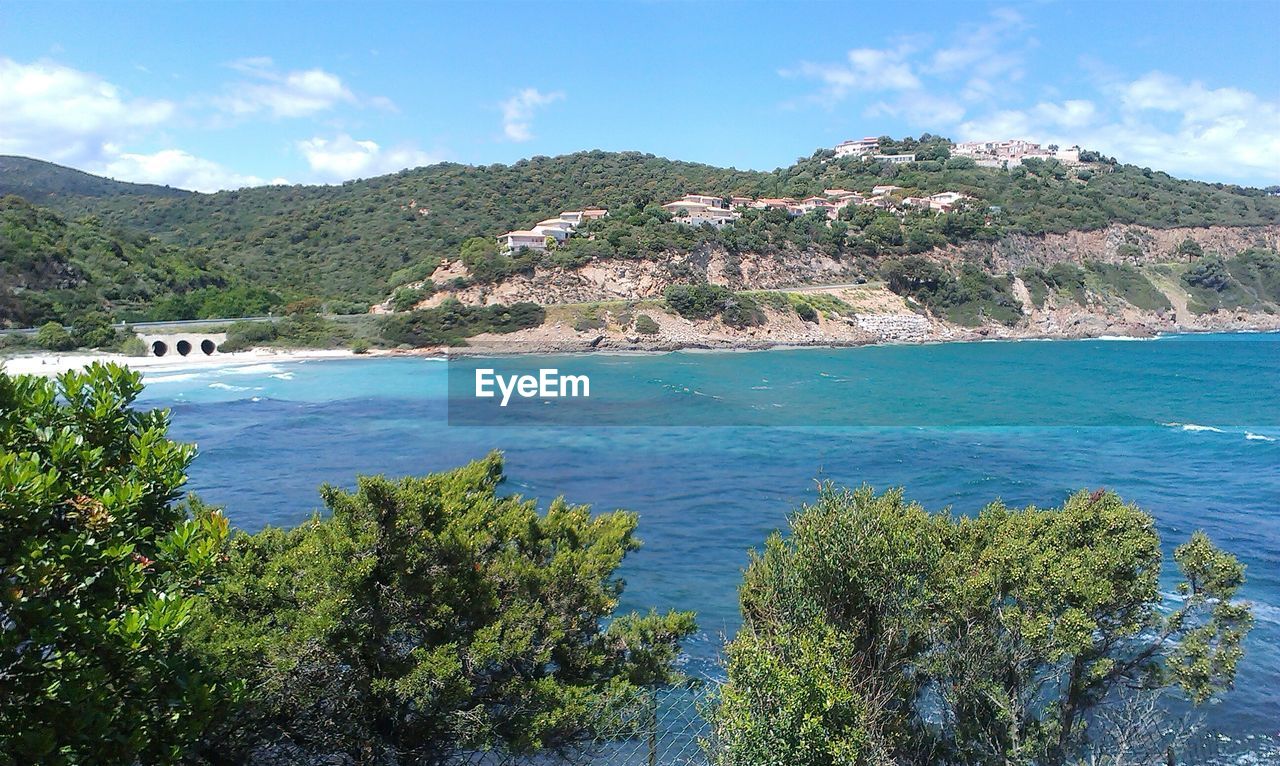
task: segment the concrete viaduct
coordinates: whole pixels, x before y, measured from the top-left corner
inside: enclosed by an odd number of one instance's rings
[[[148,356],[162,357],[167,356],[206,356],[218,353],[227,337],[226,333],[177,333],[151,334],[139,333],[138,336],[146,346]]]

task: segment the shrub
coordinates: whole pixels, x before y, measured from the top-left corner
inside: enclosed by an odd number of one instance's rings
[[[635,324],[635,331],[640,334],[647,335],[652,335],[660,333],[660,325],[647,314],[641,314],[636,317]]]
[[[36,342],[41,348],[51,351],[69,351],[76,348],[76,343],[73,337],[59,322],[48,322],[39,328],[36,337]]]
[[[0,574],[5,590],[1,596],[0,667],[4,668],[0,709],[0,760],[13,763],[175,763],[214,716],[217,689],[178,644],[203,584],[213,580],[228,528],[225,518],[198,505],[177,505],[195,447],[167,439],[168,412],[131,409],[142,388],[139,374],[115,365],[92,364],[86,371],[65,373],[56,379],[0,376]]]
[[[368,341],[364,339],[356,339],[351,342],[350,346],[352,353],[359,355],[367,354],[370,349],[370,345]]]
[[[145,343],[136,335],[129,335],[121,341],[119,348],[120,353],[127,356],[138,357],[143,357],[148,355],[148,350]]]
[[[810,304],[803,302],[798,302],[795,306],[796,312],[800,319],[806,322],[817,323],[819,318],[817,310]]]
[[[252,700],[210,734],[214,762],[244,762],[260,746],[274,744],[282,731],[299,757],[289,762],[438,763],[455,750],[504,749],[518,754],[588,741],[610,708],[647,686],[674,682],[680,641],[695,629],[692,612],[613,614],[624,585],[616,572],[625,555],[636,548],[636,515],[620,511],[595,514],[556,498],[542,514],[535,501],[496,491],[503,477],[501,457],[494,455],[447,473],[395,480],[380,476],[358,478],[354,493],[328,485],[320,490],[328,512],[289,532],[275,529],[233,538],[227,574],[200,612],[189,640],[228,681],[248,689]]]
[[[533,303],[519,303],[511,305],[473,306],[464,305],[455,299],[447,299],[440,306],[386,317],[382,321],[381,335],[390,342],[418,347],[441,345],[463,345],[467,337],[487,332],[508,333],[541,325],[545,319],[545,309]]]
[[[878,496],[867,487],[852,491],[823,485],[816,503],[791,516],[789,537],[776,532],[752,558],[739,591],[744,625],[726,649],[728,681],[712,718],[727,763],[776,763],[800,766],[905,763],[1003,763],[1015,751],[1019,762],[1053,765],[1088,762],[1110,718],[1144,692],[1158,702],[1175,695],[1196,706],[1231,686],[1253,620],[1248,606],[1235,598],[1244,580],[1244,566],[1198,531],[1173,552],[1183,579],[1177,609],[1162,611],[1160,540],[1152,516],[1107,492],[1076,492],[1059,508],[1011,509],[996,501],[974,516],[930,513],[895,490]],[[1160,715],[1132,721],[1152,743],[1167,735]]]

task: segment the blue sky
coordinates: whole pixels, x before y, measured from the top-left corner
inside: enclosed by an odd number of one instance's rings
[[[506,3],[26,3],[9,0],[0,6],[0,153],[31,155],[119,178],[208,190],[271,182],[334,182],[442,160],[482,164],[589,149],[636,150],[728,167],[771,169],[849,137],[938,133],[957,139],[1019,137],[1085,146],[1184,177],[1265,185],[1280,182],[1280,2],[806,3],[694,2]]]

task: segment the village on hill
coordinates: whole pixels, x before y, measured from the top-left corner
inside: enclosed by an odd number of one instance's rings
[[[740,218],[743,210],[781,210],[794,217],[822,210],[830,221],[837,219],[841,210],[851,205],[868,207],[901,214],[914,210],[948,213],[972,198],[958,191],[944,191],[927,196],[901,196],[903,188],[895,185],[876,185],[866,192],[843,189],[825,189],[823,194],[800,199],[788,197],[779,198],[727,197],[692,192],[660,206],[672,215],[673,223],[691,226],[708,225],[718,230]],[[1069,166],[1084,165],[1078,145],[1063,150],[1055,145],[1044,147],[1037,143],[1019,139],[964,142],[950,145],[951,156],[971,158],[977,166],[1009,170],[1028,160],[1053,160]],[[544,251],[563,243],[585,222],[608,215],[606,209],[587,209],[580,211],[564,211],[557,217],[541,221],[528,229],[507,232],[497,237],[504,253],[524,249]],[[915,153],[880,154],[881,139],[872,137],[841,142],[833,148],[835,159],[856,158],[898,165],[918,161]]]

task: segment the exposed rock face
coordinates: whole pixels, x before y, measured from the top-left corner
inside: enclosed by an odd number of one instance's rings
[[[766,289],[838,281],[849,276],[850,263],[838,261],[815,251],[788,251],[776,255],[732,254],[721,248],[700,248],[688,253],[672,253],[662,259],[614,260],[590,263],[579,268],[540,267],[531,275],[515,275],[496,285],[477,285],[460,290],[442,291],[421,305],[432,307],[451,295],[464,303],[485,305],[526,301],[549,304],[657,297],[671,284],[703,280],[737,290]],[[439,267],[431,277],[437,286],[445,287],[452,278],[466,274],[459,263],[448,263]]]
[[[929,321],[924,317],[914,314],[855,314],[854,320],[861,329],[881,340],[897,342],[919,342],[929,339],[934,333]]]
[[[1254,247],[1280,249],[1280,226],[1184,228],[1156,229],[1115,224],[1104,229],[1037,236],[1011,235],[993,243],[968,243],[938,253],[953,256],[967,256],[982,259],[990,256],[994,271],[1017,271],[1031,265],[1048,265],[1065,261],[1080,263],[1087,261],[1130,264],[1175,261],[1180,259],[1175,250],[1188,238],[1198,243],[1206,254],[1232,255]]]

